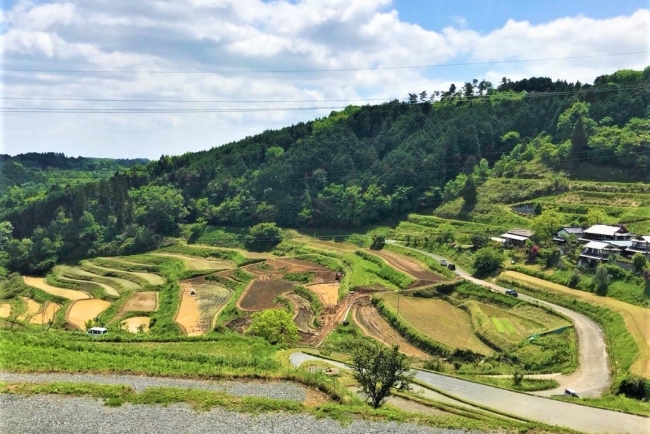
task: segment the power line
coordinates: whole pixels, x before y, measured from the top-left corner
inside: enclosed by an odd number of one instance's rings
[[[574,56],[524,59],[495,61],[449,63],[439,64],[414,65],[404,66],[383,66],[360,68],[336,68],[302,69],[258,70],[230,70],[224,69],[208,71],[154,70],[77,70],[69,69],[65,70],[47,69],[7,68],[0,70],[0,73],[11,72],[67,73],[94,74],[112,73],[123,74],[139,74],[143,73],[152,74],[273,74],[296,73],[341,72],[388,70],[421,69],[448,67],[466,66],[536,62],[581,59],[609,57],[616,56],[623,56],[650,53],[648,50],[640,51]]]
[[[157,114],[206,113],[244,113],[267,112],[307,111],[320,110],[342,110],[348,106],[306,106],[304,107],[256,107],[252,108],[244,107],[212,108],[178,108],[174,107],[164,108],[141,107],[125,108],[67,108],[45,107],[0,107],[0,113],[26,113],[109,114],[114,113],[119,114],[126,113]],[[453,103],[464,103],[479,100],[497,99],[501,100],[508,99],[515,100],[523,98],[541,98],[586,93],[606,93],[633,90],[646,90],[650,89],[648,84],[633,86],[624,86],[600,89],[595,89],[591,87],[570,91],[515,93],[504,92],[488,95],[477,95],[465,97],[456,97],[443,101],[434,101],[434,103],[446,102]],[[401,104],[405,101],[391,100],[383,104]],[[273,101],[279,103],[290,103],[295,101]],[[82,98],[78,101],[87,101]],[[154,99],[150,102],[159,102]],[[413,105],[423,104],[421,102]],[[115,100],[120,102],[125,100]],[[59,99],[65,101],[68,99]]]

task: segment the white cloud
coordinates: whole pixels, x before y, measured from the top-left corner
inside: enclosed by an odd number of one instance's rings
[[[291,73],[206,74],[106,73],[102,74],[6,73],[1,90],[7,96],[121,99],[276,101],[272,103],[231,102],[216,104],[56,101],[5,101],[5,107],[96,108],[232,108],[265,109],[282,106],[303,107],[310,103],[285,103],[281,101],[374,98],[405,98],[409,92],[444,90],[451,84],[484,77],[496,83],[503,75],[513,79],[542,74],[557,79],[590,81],[599,75],[625,67],[642,68],[648,63],[648,56],[620,56],[502,64],[490,62],[536,58],[568,57],[647,50],[650,11],[642,9],[632,15],[600,20],[583,17],[569,17],[542,24],[509,21],[501,28],[482,35],[458,17],[452,27],[429,29],[401,20],[389,0],[280,0],[269,2],[258,0],[140,0],[136,2],[106,2],[102,0],[54,1],[47,3],[20,1],[9,10],[2,10],[0,44],[5,69],[173,71],[352,69],[449,63],[488,62],[484,66],[420,69],[393,69]],[[156,157],[162,153],[176,154],[213,147],[255,133],[328,114],[332,108],[317,111],[187,114],[3,114],[4,130],[1,146],[7,153],[54,150],[76,155]],[[343,106],[346,102],[323,102],[323,106]]]

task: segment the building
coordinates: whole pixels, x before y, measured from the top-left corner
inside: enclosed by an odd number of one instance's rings
[[[631,239],[632,245],[625,250],[632,255],[636,253],[641,253],[650,259],[650,235],[646,235],[644,236],[640,236],[636,238]]]
[[[596,224],[585,230],[580,240],[585,242],[596,241],[628,241],[634,237],[634,234],[628,232],[624,226],[615,226]]]
[[[566,238],[570,236],[575,236],[579,239],[583,237],[584,233],[583,229],[579,227],[564,227],[559,230],[557,234],[553,239],[556,243],[562,244],[566,242]]]
[[[579,258],[579,262],[590,265],[596,265],[602,262],[606,262],[611,259],[611,257],[620,253],[621,249],[606,242],[595,241],[591,241],[586,244]]]
[[[515,228],[499,236],[503,241],[503,245],[507,247],[524,247],[526,242],[534,235],[534,232],[526,229]]]

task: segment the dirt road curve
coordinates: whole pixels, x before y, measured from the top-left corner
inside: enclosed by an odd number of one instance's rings
[[[578,341],[579,355],[579,367],[573,374],[554,377],[561,386],[555,389],[539,392],[535,394],[546,396],[562,394],[566,387],[577,391],[580,396],[599,396],[609,386],[611,379],[608,366],[608,358],[603,331],[596,323],[584,315],[554,304],[548,303],[520,293],[519,298],[528,302],[548,307],[570,318],[573,322]],[[506,288],[473,277],[466,271],[456,266],[456,272],[459,276],[479,285],[501,292],[505,292]],[[418,249],[402,246],[438,260],[444,259],[443,257]]]
[[[553,400],[547,398],[519,393],[480,384],[452,377],[416,370],[416,379],[435,388],[446,392],[458,398],[523,418],[553,425],[562,426],[589,433],[622,433],[643,434],[648,432],[649,419],[643,417]],[[303,353],[297,352],[290,356],[290,363],[296,367],[307,361],[314,360],[322,360],[337,366],[342,369],[349,369],[346,365]]]

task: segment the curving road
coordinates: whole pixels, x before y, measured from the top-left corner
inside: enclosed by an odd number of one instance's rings
[[[456,378],[428,372],[415,370],[415,378],[437,389],[442,390],[458,398],[515,416],[590,433],[620,433],[643,434],[647,433],[650,426],[650,419],[618,412],[579,405],[497,388]],[[298,367],[304,362],[318,360],[332,364],[342,369],[349,369],[347,365],[300,352],[296,352],[290,355],[290,361],[293,366]]]
[[[575,390],[579,396],[591,397],[600,395],[609,387],[611,380],[608,363],[608,357],[604,334],[599,325],[586,316],[561,306],[546,302],[520,293],[519,298],[528,302],[549,308],[571,319],[578,339],[579,365],[578,369],[569,375],[561,375],[554,378],[560,384],[559,388],[537,392],[535,394],[546,396],[563,394],[566,388]],[[472,277],[468,272],[456,265],[456,274],[461,277],[478,285],[490,288],[492,290],[504,293],[507,288]],[[400,247],[412,250],[440,261],[443,257],[426,251],[405,246],[400,244]],[[399,244],[393,240],[388,240],[388,244]]]

